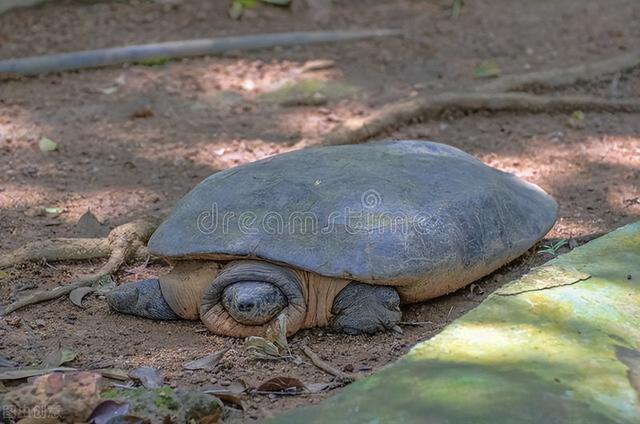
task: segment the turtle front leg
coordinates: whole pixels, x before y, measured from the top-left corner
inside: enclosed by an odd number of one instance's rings
[[[172,320],[181,318],[171,308],[165,299],[162,293],[159,280],[155,279],[148,279],[122,285],[112,290],[106,295],[106,299],[111,308],[119,312],[157,320]]]
[[[400,298],[397,292],[393,287],[372,285],[355,282],[351,282],[338,293],[334,300],[331,312],[334,316],[332,323],[332,328],[337,331],[353,335],[365,333],[370,334],[385,330],[401,331],[397,325],[401,319]]]

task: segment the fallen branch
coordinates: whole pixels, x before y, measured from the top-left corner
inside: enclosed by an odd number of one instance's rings
[[[323,43],[351,41],[377,37],[400,35],[400,31],[381,29],[378,30],[330,31],[298,32],[254,35],[181,41],[139,45],[39,56],[25,58],[4,60],[0,61],[0,74],[15,75],[33,75],[71,70],[101,67],[120,64],[201,56],[219,54],[227,52]]]
[[[49,290],[38,291],[19,299],[5,308],[1,315],[6,315],[29,305],[55,299],[68,294],[77,288],[91,285],[104,277],[117,272],[121,265],[135,253],[149,238],[157,226],[157,221],[137,220],[114,228],[105,239],[108,244],[110,252],[108,261],[96,272],[88,275],[72,283]],[[94,239],[70,239],[75,246],[83,240],[96,240]],[[60,253],[68,250],[62,245],[58,245]]]
[[[336,368],[330,364],[323,360],[312,350],[308,346],[304,345],[301,349],[309,358],[315,366],[333,376],[345,382],[351,382],[357,380],[358,376],[348,373],[346,373]]]
[[[640,100],[612,100],[589,96],[544,96],[519,93],[471,93],[447,93],[390,104],[363,118],[350,119],[322,139],[302,142],[300,147],[306,147],[310,145],[337,145],[359,143],[384,132],[398,127],[414,120],[435,117],[445,112],[456,111],[467,112],[490,111],[511,111],[541,113],[564,111],[569,112],[576,111],[640,112]]]
[[[431,321],[402,321],[398,323],[401,326],[416,326],[431,325],[434,323]]]
[[[598,62],[584,64],[562,69],[554,69],[542,71],[531,72],[519,75],[508,75],[478,86],[473,90],[483,92],[496,92],[519,91],[526,90],[530,88],[555,88],[572,85],[584,81],[589,81],[604,75],[630,71],[635,68],[640,66],[640,51],[618,56]]]

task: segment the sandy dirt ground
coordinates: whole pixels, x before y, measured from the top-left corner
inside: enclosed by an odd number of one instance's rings
[[[561,67],[608,58],[640,46],[640,4],[635,0],[467,1],[457,21],[450,18],[449,1],[412,0],[307,2],[295,0],[292,9],[258,6],[237,22],[226,17],[227,2],[215,0],[181,0],[173,1],[59,1],[0,15],[0,58],[180,39],[280,31],[384,27],[403,29],[404,36],[370,41],[271,50],[171,62],[160,66],[128,66],[0,81],[0,250],[4,252],[31,240],[78,236],[77,220],[89,208],[103,223],[104,231],[135,218],[163,213],[203,178],[217,171],[286,151],[297,141],[325,134],[340,123],[393,100],[474,86],[473,70],[484,60],[494,60],[504,74]],[[389,363],[482,301],[491,291],[550,258],[536,249],[480,281],[481,290],[462,289],[452,295],[404,309],[404,320],[424,323],[404,328],[404,335],[342,336],[319,329],[301,331],[289,340],[299,360],[271,362],[251,360],[242,349],[242,341],[207,334],[199,322],[155,322],[112,313],[101,298],[90,297],[83,310],[62,299],[31,307],[0,319],[0,354],[24,364],[36,363],[59,342],[79,353],[74,367],[110,366],[126,369],[146,365],[158,368],[172,385],[203,388],[243,379],[253,386],[274,376],[288,375],[313,384],[332,380],[295,348],[304,342],[336,367],[364,376]],[[640,218],[640,114],[585,113],[581,121],[568,114],[477,114],[448,116],[406,126],[384,137],[426,139],[453,144],[489,164],[538,184],[558,199],[561,217],[542,245],[561,238],[581,240]],[[0,305],[38,288],[55,287],[100,267],[99,260],[80,263],[30,264],[8,269],[0,284]],[[290,81],[313,79],[348,87],[311,105],[285,106],[266,95]],[[242,419],[263,418],[297,406],[316,403],[340,390],[325,393],[285,397],[250,395]],[[563,92],[627,98],[640,96],[640,71],[614,79],[570,87]],[[131,262],[115,278],[121,283],[155,276],[170,269],[162,261],[153,259],[146,267]],[[215,372],[185,371],[181,364],[226,347],[230,348]],[[58,142],[59,150],[46,155],[37,147],[42,136]],[[332,61],[334,66],[310,71],[309,61]],[[38,214],[42,207],[60,208],[61,214]]]

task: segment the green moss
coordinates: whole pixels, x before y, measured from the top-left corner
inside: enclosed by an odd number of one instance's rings
[[[278,89],[260,96],[262,99],[277,103],[283,106],[300,106],[321,105],[326,103],[330,100],[345,97],[354,93],[358,90],[353,86],[343,83],[313,79],[303,79],[305,80],[291,81],[288,82]]]
[[[178,409],[179,405],[174,396],[174,391],[169,387],[164,387],[155,389],[156,397],[154,403],[157,407],[161,408],[165,408],[170,410],[174,410]]]
[[[160,66],[164,65],[170,61],[171,59],[170,57],[162,56],[158,56],[140,60],[134,63],[136,64],[144,66]]]

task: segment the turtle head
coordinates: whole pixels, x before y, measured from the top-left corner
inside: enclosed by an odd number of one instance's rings
[[[278,315],[288,304],[287,299],[280,289],[276,286],[268,282],[258,281],[241,281],[227,286],[222,292],[222,304],[224,308],[234,320],[242,324],[249,325],[259,325],[266,324]]]
[[[287,319],[288,335],[293,334],[301,327],[306,311],[306,306],[300,283],[296,275],[286,268],[261,261],[242,260],[228,263],[220,272],[203,294],[200,306],[200,318],[208,329],[217,334],[240,337],[255,335],[264,335],[268,327],[276,321],[277,316],[284,313]]]

